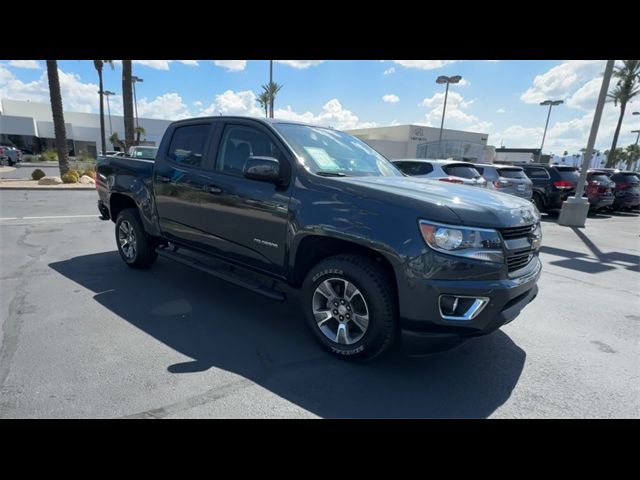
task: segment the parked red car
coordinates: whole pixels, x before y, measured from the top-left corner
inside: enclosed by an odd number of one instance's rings
[[[605,172],[594,169],[592,170],[588,170],[585,186],[585,195],[588,199],[591,210],[598,210],[607,208],[612,206],[615,199],[613,191],[615,184]]]

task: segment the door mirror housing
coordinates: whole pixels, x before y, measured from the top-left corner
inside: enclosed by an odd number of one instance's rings
[[[246,161],[243,173],[245,178],[260,181],[274,183],[278,184],[281,180],[281,174],[280,163],[278,159],[272,157],[260,156],[251,156]]]

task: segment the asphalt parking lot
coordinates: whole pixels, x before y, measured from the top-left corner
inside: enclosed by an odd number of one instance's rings
[[[588,219],[586,229],[560,228],[552,217],[544,219],[543,270],[538,298],[513,322],[492,335],[470,341],[452,352],[418,359],[405,357],[398,347],[368,364],[352,364],[333,358],[321,350],[304,326],[294,291],[285,303],[275,302],[162,258],[147,272],[126,268],[117,255],[112,223],[98,220],[93,191],[0,191],[0,418],[168,417],[286,417],[369,418],[373,417],[578,418],[640,418],[640,217],[633,213],[602,215]]]

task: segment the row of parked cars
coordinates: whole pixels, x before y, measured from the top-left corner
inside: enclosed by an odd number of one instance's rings
[[[574,195],[580,173],[576,167],[561,165],[531,164],[521,165],[475,164],[464,161],[421,159],[397,159],[392,162],[404,173],[410,176],[428,178],[447,182],[492,189],[524,198],[533,201],[540,212],[559,210],[566,199]],[[588,200],[593,211],[608,209],[619,211],[640,208],[640,172],[603,169],[588,169],[584,195]]]

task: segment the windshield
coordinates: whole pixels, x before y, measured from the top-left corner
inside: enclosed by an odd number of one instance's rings
[[[155,160],[157,151],[157,147],[136,147],[133,152],[133,157],[136,158]]]
[[[273,124],[274,128],[284,137],[308,170],[314,173],[351,176],[402,176],[399,170],[385,158],[359,139],[346,133],[326,128],[292,124]]]
[[[463,178],[472,179],[480,177],[479,173],[474,167],[464,164],[448,164],[450,165],[445,165],[441,168],[449,175]]]

